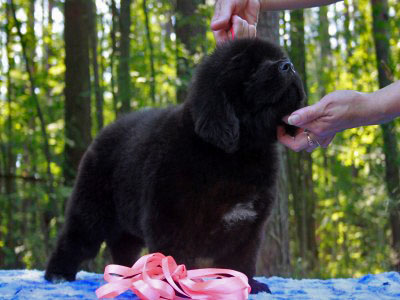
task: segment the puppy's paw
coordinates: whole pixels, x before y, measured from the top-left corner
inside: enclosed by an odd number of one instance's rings
[[[251,287],[251,294],[256,294],[262,292],[266,292],[271,294],[271,292],[267,284],[262,283],[257,281],[253,279],[251,279],[250,278],[249,283]]]
[[[65,274],[55,273],[48,271],[46,271],[44,277],[47,281],[49,281],[53,283],[62,283],[68,281],[74,281],[75,279],[75,274]]]

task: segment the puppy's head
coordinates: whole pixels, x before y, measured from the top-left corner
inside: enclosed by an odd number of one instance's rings
[[[305,95],[301,81],[292,64],[280,47],[260,39],[242,39],[226,43],[218,47],[213,54],[206,58],[198,68],[190,90],[188,103],[190,103],[195,126],[196,133],[203,139],[228,153],[235,152],[241,144],[256,143],[266,138],[276,139],[276,127],[281,121],[282,117],[301,107]]]

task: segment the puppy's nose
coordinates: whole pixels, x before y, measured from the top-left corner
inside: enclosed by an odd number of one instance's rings
[[[290,60],[285,60],[283,61],[279,64],[279,69],[282,73],[286,73],[291,71],[294,72],[294,67]]]

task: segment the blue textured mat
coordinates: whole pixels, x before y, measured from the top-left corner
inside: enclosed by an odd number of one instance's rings
[[[258,300],[263,299],[289,299],[293,300],[302,299],[316,299],[320,300],[331,299],[383,300],[388,299],[400,299],[400,277],[399,273],[391,272],[375,275],[367,275],[358,279],[338,279],[322,280],[314,279],[300,280],[286,279],[277,277],[265,278],[257,278],[269,285],[273,294],[269,295],[265,294],[251,295],[250,299]],[[38,299],[42,300],[55,299],[96,299],[94,291],[103,284],[102,275],[84,272],[78,273],[77,281],[68,283],[52,284],[44,280],[42,271],[34,271],[19,270],[15,271],[0,271],[0,299],[16,299],[23,300]],[[116,299],[138,299],[131,292],[127,292]]]

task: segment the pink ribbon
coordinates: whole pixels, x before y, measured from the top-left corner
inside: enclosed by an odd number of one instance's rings
[[[142,300],[161,300],[165,299],[172,300],[192,299],[209,300],[240,300],[247,299],[251,289],[248,283],[248,278],[244,274],[234,270],[210,268],[206,269],[186,270],[185,265],[177,265],[174,259],[170,256],[167,257],[160,253],[156,253],[142,256],[131,268],[118,265],[107,265],[104,272],[104,278],[108,283],[102,286],[95,291],[98,298],[113,298],[121,294],[130,289]],[[181,296],[176,295],[177,291]]]

